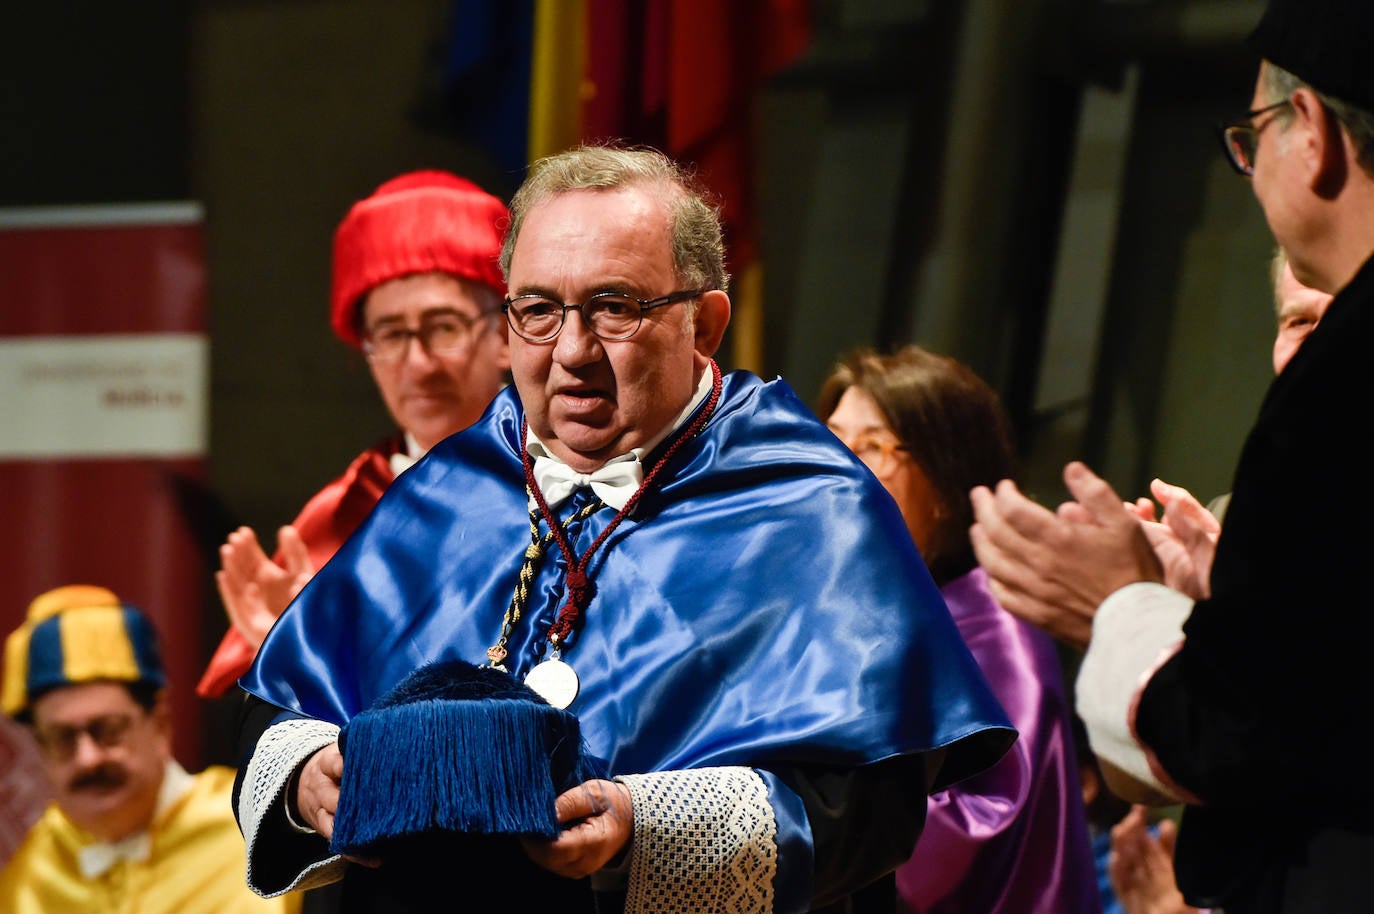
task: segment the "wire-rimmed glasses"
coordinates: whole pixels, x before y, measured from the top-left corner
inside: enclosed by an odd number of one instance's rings
[[[907,452],[907,448],[897,440],[886,436],[871,433],[857,435],[852,442],[845,442],[853,452],[878,478],[886,478],[896,470],[903,454]]]
[[[1260,131],[1274,120],[1271,118],[1258,126],[1254,125],[1254,118],[1276,110],[1292,103],[1289,98],[1273,104],[1247,112],[1244,117],[1234,122],[1219,124],[1217,129],[1222,146],[1232,167],[1240,174],[1247,176],[1253,175],[1255,159]]]
[[[384,363],[400,361],[404,357],[411,339],[416,339],[427,352],[433,355],[450,355],[464,350],[471,341],[474,327],[497,312],[492,310],[475,317],[455,312],[426,315],[418,328],[411,328],[399,323],[382,324],[367,331],[362,340],[361,347],[366,357],[371,361]]]

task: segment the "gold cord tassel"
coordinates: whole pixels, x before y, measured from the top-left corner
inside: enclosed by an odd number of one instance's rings
[[[541,560],[555,536],[552,530],[540,537],[539,530],[539,515],[537,511],[530,511],[531,542],[525,550],[512,600],[504,618],[501,634],[497,643],[487,649],[486,653],[490,665],[503,671],[507,671],[503,663],[507,656],[505,645],[514,626],[520,619],[528,603],[531,586]],[[590,503],[569,520],[568,527],[580,522],[604,505],[598,498]]]

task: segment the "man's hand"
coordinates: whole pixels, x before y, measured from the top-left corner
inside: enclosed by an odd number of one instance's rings
[[[343,757],[336,741],[319,750],[306,761],[297,780],[294,808],[300,822],[309,826],[327,840],[332,838],[335,816],[337,809],[343,772]]]
[[[319,750],[306,761],[297,780],[296,794],[294,799],[296,815],[302,823],[307,824],[327,840],[331,839],[339,800],[341,782],[343,774],[343,757],[336,741]],[[374,868],[380,865],[380,860],[343,855],[347,860]]]
[[[570,878],[582,878],[601,869],[625,849],[633,834],[633,809],[629,791],[622,784],[607,780],[592,780],[575,787],[557,798],[555,807],[559,823],[568,825],[555,840],[549,842],[527,839],[522,841],[525,851],[534,862],[558,875]]]
[[[1177,829],[1171,820],[1165,819],[1159,823],[1157,838],[1149,831],[1146,806],[1137,805],[1111,830],[1112,850],[1108,866],[1109,878],[1126,914],[1196,914],[1197,909],[1187,905],[1177,887],[1172,859]]]
[[[1108,484],[1081,463],[1072,462],[1064,470],[1065,483],[1074,499],[1052,512],[1024,496],[1010,480],[1001,481],[994,492],[980,486],[971,492],[976,521],[969,533],[978,560],[989,576],[992,593],[1003,607],[1075,647],[1086,648],[1091,635],[1092,620],[1100,603],[1116,589],[1138,580],[1162,581],[1162,569],[1135,515]]]
[[[1152,495],[1163,507],[1163,525],[1173,542],[1169,550],[1181,549],[1186,558],[1168,560],[1157,545],[1155,536],[1150,537],[1152,545],[1160,556],[1165,572],[1165,583],[1197,600],[1210,597],[1210,573],[1221,528],[1220,521],[1186,489],[1155,479],[1150,485]]]
[[[221,568],[215,575],[216,584],[230,621],[252,646],[259,646],[275,621],[314,574],[306,545],[295,528],[288,525],[280,529],[278,539],[284,567],[273,562],[263,550],[253,530],[243,526],[231,533],[220,549]]]

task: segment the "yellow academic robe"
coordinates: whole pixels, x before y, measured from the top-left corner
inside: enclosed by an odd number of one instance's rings
[[[235,772],[226,767],[213,766],[193,777],[191,788],[157,815],[149,830],[152,842],[148,860],[140,862],[121,861],[101,876],[86,880],[78,870],[77,850],[94,839],[74,825],[55,805],[50,805],[0,874],[0,912],[11,914],[298,914],[302,902],[300,892],[265,900],[246,887],[244,843],[233,816],[230,796]]]

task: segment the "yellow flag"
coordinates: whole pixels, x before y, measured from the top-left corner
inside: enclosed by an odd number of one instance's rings
[[[528,141],[529,161],[570,148],[581,139],[580,111],[584,88],[585,36],[585,13],[583,0],[536,0],[531,71]]]

